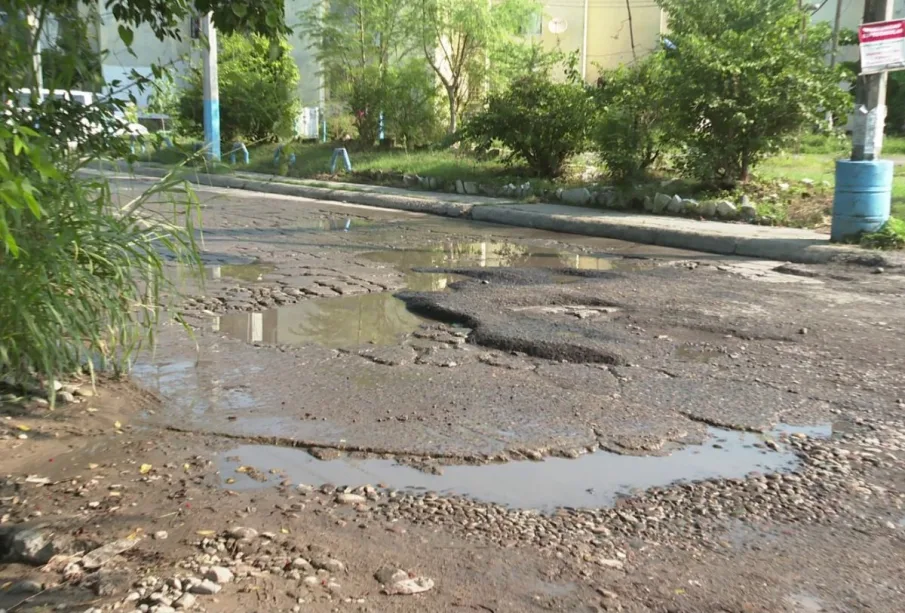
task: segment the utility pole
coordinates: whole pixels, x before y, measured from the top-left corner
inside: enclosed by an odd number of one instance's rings
[[[864,69],[871,71],[877,67],[861,65],[862,74],[858,77],[852,134],[853,148],[850,160],[837,160],[836,165],[831,238],[835,242],[857,239],[865,233],[878,231],[890,218],[893,175],[893,161],[878,159],[881,152],[886,111],[886,97],[887,71],[865,74]],[[868,33],[872,31],[882,31],[882,27],[863,28],[864,24],[892,21],[893,0],[865,0],[862,25],[861,48],[862,59],[870,51]]]
[[[220,126],[220,111],[218,75],[217,35],[211,20],[212,14],[208,13],[201,18],[201,33],[206,45],[203,51],[203,120],[205,145],[208,158],[213,161],[219,161],[221,157]]]
[[[843,0],[836,0],[836,6],[834,24],[832,37],[830,65],[832,69],[836,66],[838,50],[839,38],[841,27],[842,16]]]
[[[883,135],[886,113],[887,72],[881,72],[876,74],[860,75],[857,82],[853,139],[852,161],[871,161],[877,158],[882,148]],[[862,22],[867,23],[889,21],[893,18],[893,0],[865,0],[865,5]]]

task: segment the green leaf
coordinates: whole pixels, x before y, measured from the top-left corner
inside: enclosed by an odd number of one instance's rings
[[[118,30],[120,38],[127,47],[131,47],[134,39],[134,33],[132,29],[124,25],[119,25]]]
[[[235,15],[240,19],[244,18],[248,12],[248,7],[244,4],[234,3],[232,6],[232,10]]]
[[[13,147],[14,155],[19,156],[22,151],[26,149],[26,145],[18,135],[14,135],[13,140]]]

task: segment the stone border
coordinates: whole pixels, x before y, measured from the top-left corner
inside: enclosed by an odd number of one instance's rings
[[[609,211],[594,211],[594,217],[546,212],[542,209],[560,205],[512,204],[503,200],[492,204],[486,202],[490,198],[479,198],[485,202],[451,202],[432,197],[402,196],[397,194],[375,192],[372,186],[368,191],[325,187],[279,181],[267,175],[261,175],[261,180],[231,175],[205,174],[186,168],[184,174],[187,181],[200,185],[356,204],[531,228],[714,253],[810,264],[837,262],[870,266],[905,267],[905,254],[871,251],[851,246],[833,245],[814,234],[814,238],[752,235],[752,231],[771,232],[762,226],[747,224],[721,224],[720,232],[715,232],[702,225],[699,229],[688,226],[697,223],[691,219],[681,219],[685,226],[668,227],[662,223],[642,223],[627,214]],[[101,164],[101,169],[132,173],[138,176],[163,177],[170,171],[159,166],[139,165],[130,166],[121,162]],[[650,221],[668,222],[679,218],[650,216]],[[786,229],[776,228],[777,233]]]

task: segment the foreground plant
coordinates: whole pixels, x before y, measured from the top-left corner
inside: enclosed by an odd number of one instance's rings
[[[127,202],[120,202],[106,178],[86,173],[98,159],[129,156],[128,129],[120,118],[129,100],[127,84],[89,106],[38,91],[40,64],[34,61],[40,41],[47,41],[50,23],[73,25],[74,20],[114,19],[124,46],[131,48],[136,27],[145,24],[161,40],[180,36],[179,26],[192,13],[212,12],[217,27],[223,31],[257,29],[273,36],[284,34],[282,3],[275,0],[246,1],[198,0],[194,2],[150,3],[144,0],[105,0],[103,17],[77,0],[12,0],[4,6],[5,20],[0,29],[0,100],[4,102],[0,116],[0,381],[28,388],[39,382],[48,386],[76,370],[106,368],[121,372],[143,344],[152,339],[162,313],[159,295],[167,283],[164,266],[174,261],[200,269],[195,223],[196,201],[187,185],[172,174]],[[58,53],[53,72],[43,71],[45,89],[69,91],[96,70],[103,52],[90,46],[77,53]],[[135,83],[148,85],[148,80],[135,73]],[[163,74],[164,67],[154,66],[154,74]]]
[[[875,232],[864,234],[861,238],[860,243],[862,247],[874,249],[891,250],[905,249],[905,220],[894,218],[890,218],[880,229]]]

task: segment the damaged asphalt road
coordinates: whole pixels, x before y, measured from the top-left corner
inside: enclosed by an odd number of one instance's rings
[[[167,308],[191,326],[192,336],[176,321],[162,327],[156,347],[136,362],[130,383],[83,381],[72,388],[72,401],[50,412],[37,399],[5,397],[0,495],[0,609],[43,611],[64,604],[78,611],[288,611],[619,611],[645,613],[899,612],[905,593],[905,341],[905,278],[899,272],[754,261],[297,199],[202,188],[205,282],[174,268]],[[28,552],[61,556],[46,567]],[[95,557],[129,543],[98,568]],[[124,198],[137,186],[122,184]]]

